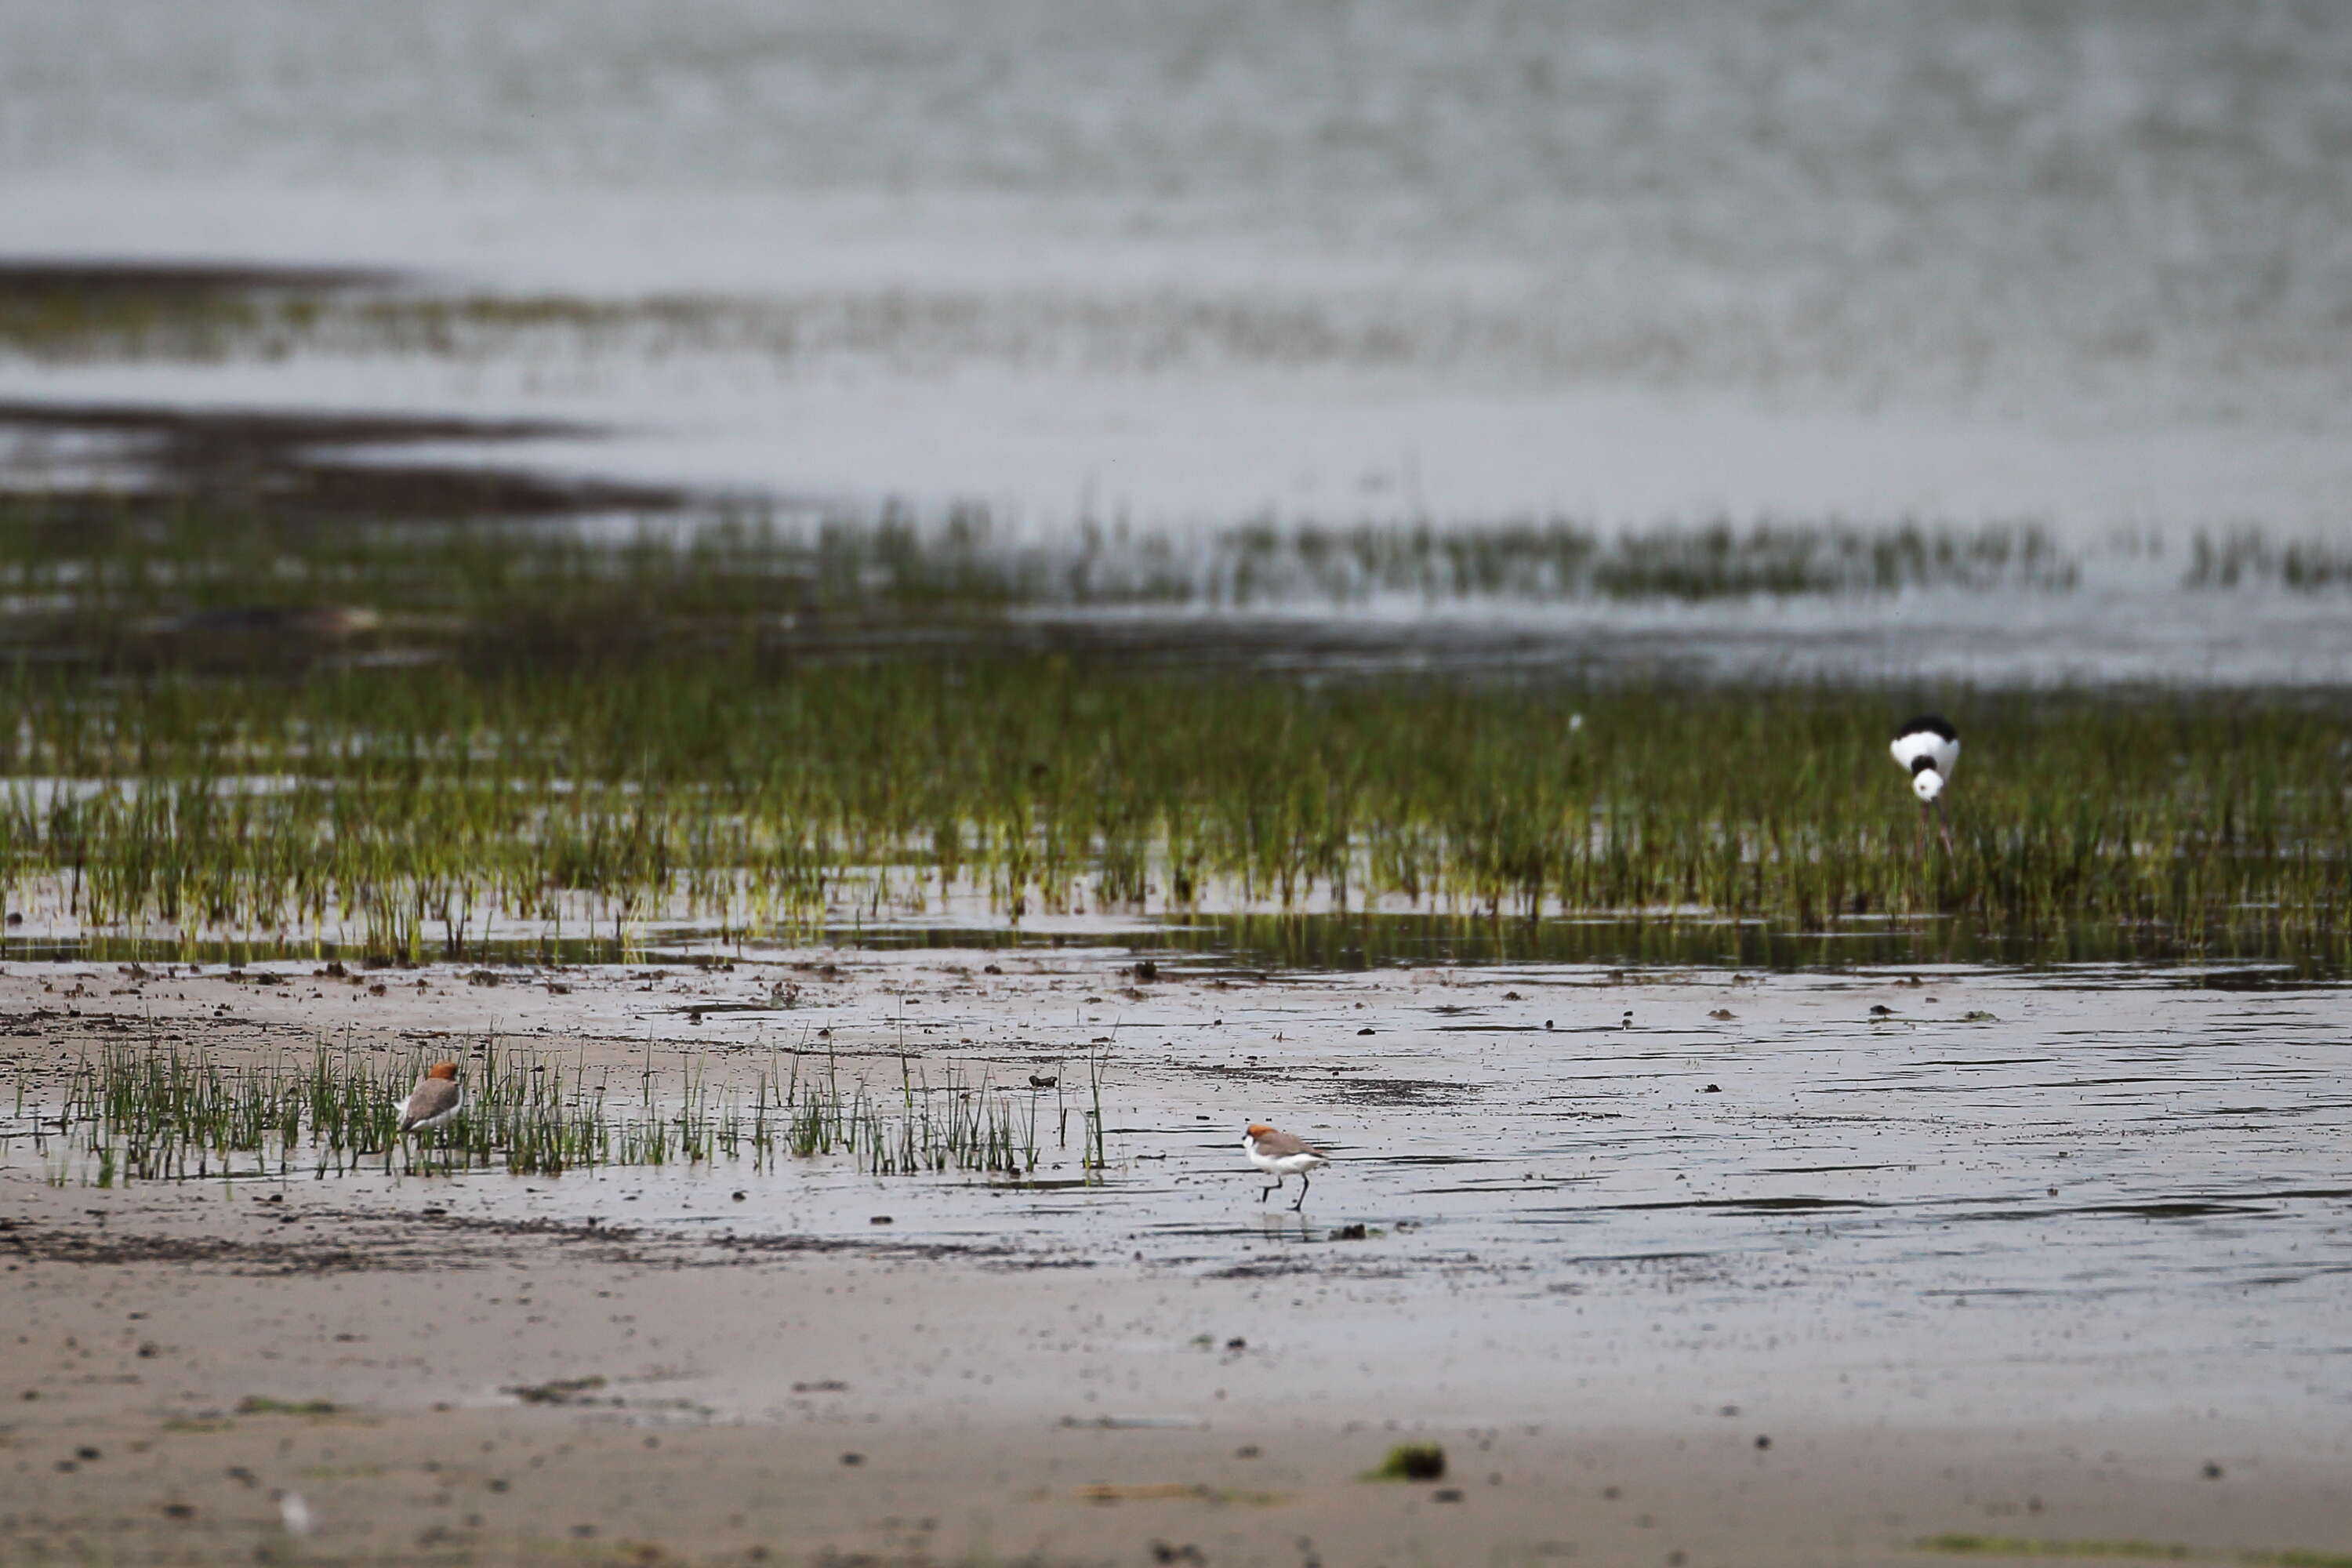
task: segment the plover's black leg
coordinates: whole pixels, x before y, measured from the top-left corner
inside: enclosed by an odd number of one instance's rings
[[[1308,1178],[1303,1172],[1301,1176],[1302,1189],[1298,1200],[1292,1205],[1295,1211],[1303,1211],[1303,1205],[1308,1190]]]
[[[1279,1178],[1275,1184],[1263,1189],[1261,1198],[1262,1205],[1276,1192],[1279,1190],[1282,1184]]]

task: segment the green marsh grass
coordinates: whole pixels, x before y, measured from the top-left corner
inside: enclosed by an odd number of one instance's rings
[[[1039,1093],[1002,1088],[954,1063],[902,1062],[895,1092],[793,1055],[721,1088],[699,1057],[673,1068],[597,1067],[490,1038],[462,1056],[465,1110],[446,1127],[398,1136],[396,1109],[425,1066],[426,1056],[321,1045],[308,1053],[227,1054],[167,1038],[112,1043],[57,1070],[18,1063],[13,1121],[0,1131],[0,1145],[23,1142],[58,1183],[313,1178],[376,1170],[430,1175],[493,1170],[540,1177],[599,1167],[706,1166],[723,1162],[772,1170],[786,1159],[842,1155],[872,1175],[956,1173],[1015,1182],[1034,1176],[1041,1156]],[[1096,1180],[1105,1164],[1099,1131],[1091,1124],[1082,1166]]]
[[[1158,655],[1043,632],[1008,614],[1035,584],[984,571],[985,552],[905,531],[780,535],[751,526],[609,545],[517,530],[293,529],[236,514],[127,510],[107,521],[37,498],[0,537],[1,670],[16,726],[0,736],[0,893],[56,907],[84,929],[338,942],[399,958],[466,952],[494,923],[574,938],[686,920],[754,937],[961,901],[1003,919],[1061,911],[1381,910],[1457,916],[1780,920],[1815,930],[1891,916],[1959,915],[2001,930],[2044,933],[2090,921],[2161,931],[2170,942],[2252,931],[2340,941],[2352,776],[2352,704],[2341,691],[1932,693],[1967,738],[1950,800],[1956,850],[1916,851],[1916,810],[1884,746],[1892,723],[1931,698],[1816,686],[1702,687],[1522,676],[1282,674],[1202,646]]]

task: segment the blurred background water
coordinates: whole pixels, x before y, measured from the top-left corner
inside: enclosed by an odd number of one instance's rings
[[[2133,679],[2336,680],[2346,673],[2334,605],[2179,595],[2186,535],[2238,531],[2334,549],[2352,511],[2352,16],[2327,4],[1396,4],[759,3],[744,0],[312,6],[291,0],[123,0],[93,8],[0,0],[0,257],[358,265],[403,272],[396,295],[448,306],[431,331],[363,321],[194,354],[0,353],[0,397],[565,416],[598,431],[530,444],[534,461],[619,478],[834,505],[982,506],[1008,537],[1058,540],[1081,524],[1200,533],[1249,521],[1459,524],[1563,515],[1599,528],[1827,522],[2034,527],[2090,557],[2074,607],[2027,612],[2020,635],[2057,639],[2056,669]],[[1908,666],[1905,618],[1960,628],[1919,637],[1922,671],[2021,679],[1974,610],[1936,605],[1832,618],[1870,646],[1830,668]],[[1794,668],[1826,627],[1776,612],[1738,634],[1792,640]]]

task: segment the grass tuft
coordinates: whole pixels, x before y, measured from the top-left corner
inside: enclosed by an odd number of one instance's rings
[[[237,1057],[166,1038],[113,1044],[56,1072],[25,1059],[16,1063],[13,1116],[0,1127],[0,1147],[26,1142],[57,1183],[314,1178],[373,1169],[434,1176],[482,1169],[540,1176],[608,1166],[709,1165],[722,1161],[771,1170],[787,1157],[847,1156],[873,1175],[955,1173],[1018,1181],[1034,1175],[1041,1155],[1038,1090],[1002,1089],[956,1065],[901,1061],[896,1093],[877,1094],[862,1077],[845,1082],[835,1062],[805,1070],[800,1058],[760,1070],[749,1086],[715,1086],[699,1057],[674,1068],[602,1068],[509,1046],[491,1036],[467,1055],[459,1078],[467,1099],[459,1118],[444,1128],[398,1136],[396,1109],[424,1068],[426,1053],[387,1055],[321,1046],[310,1053]],[[1097,1111],[1090,1114],[1083,1163],[1090,1182],[1101,1180],[1108,1160]]]
[[[1433,1443],[1407,1443],[1393,1447],[1378,1468],[1365,1474],[1363,1479],[1380,1481],[1398,1480],[1420,1482],[1442,1479],[1447,1471],[1446,1457],[1442,1446]]]

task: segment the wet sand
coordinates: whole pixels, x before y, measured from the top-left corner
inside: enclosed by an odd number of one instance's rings
[[[2348,1092],[2340,992],[2214,990],[2151,971],[1760,978],[1539,968],[1280,977],[1167,970],[1140,982],[1109,952],[1045,955],[826,952],[731,970],[379,971],[351,984],[286,963],[287,984],[64,964],[13,964],[0,982],[8,1049],[43,1061],[131,1031],[263,1050],[335,1042],[467,1054],[481,1030],[596,1061],[696,1053],[719,1074],[800,1047],[895,1082],[899,1053],[1045,1076],[1106,1054],[1111,1181],[1097,1189],[860,1175],[841,1161],[516,1179],[496,1174],[49,1186],[20,1138],[1,1165],[0,1556],[11,1561],[723,1562],[1885,1563],[2040,1543],[2210,1556],[2352,1551],[2339,1279],[2352,1264],[2339,1165]],[[1337,1147],[1302,1215],[1265,1204],[1232,1146],[1245,1118],[1271,1119]],[[1401,1439],[1443,1443],[1450,1473],[1435,1484],[1359,1479]],[[289,1535],[277,1493],[302,1497],[312,1531]],[[1038,1177],[1070,1181],[1076,1156],[1049,1143]]]

